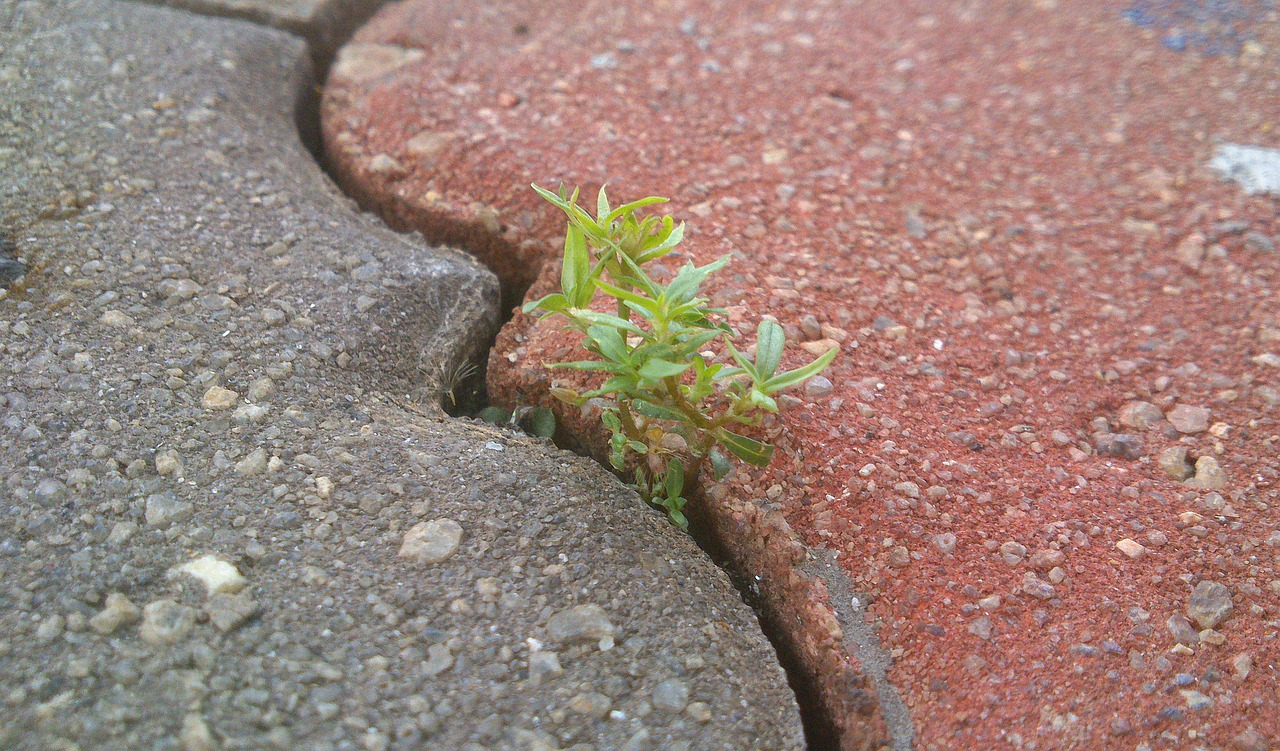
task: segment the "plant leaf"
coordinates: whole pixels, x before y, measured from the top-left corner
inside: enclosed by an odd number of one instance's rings
[[[621,329],[643,337],[648,334],[632,323],[614,315],[590,310],[583,309],[577,311],[576,316],[592,324],[598,324],[617,329]]]
[[[670,199],[657,196],[650,196],[620,206],[610,212],[606,217],[606,221],[611,223],[649,205],[665,203]]]
[[[638,372],[643,379],[658,380],[668,377],[679,375],[692,366],[692,362],[682,364],[670,362],[662,359],[655,358],[648,360],[641,365]]]
[[[773,376],[780,362],[785,344],[785,334],[781,326],[772,320],[764,319],[758,327],[755,360],[757,370],[761,380],[767,380]]]
[[[637,262],[643,264],[664,256],[671,252],[673,249],[683,241],[685,223],[682,223],[672,228],[669,234],[657,245],[651,248],[647,248],[644,253],[640,254],[637,258]]]
[[[644,399],[637,399],[634,403],[635,411],[644,416],[659,419],[677,421],[683,422],[688,420],[687,415],[672,407],[651,402]]]
[[[606,194],[606,188],[603,184],[598,192],[597,199],[597,223],[603,227],[607,227],[609,223],[607,219],[610,214],[610,209],[608,200]]]
[[[586,332],[589,339],[597,344],[601,354],[610,361],[626,364],[630,363],[629,351],[622,335],[616,328],[600,324],[596,324],[589,327]]]
[[[752,377],[753,381],[758,381],[762,380],[755,364],[736,349],[727,339],[725,343],[735,361],[741,366],[741,372],[745,372]]]
[[[592,280],[590,274],[591,262],[587,243],[581,228],[571,224],[567,227],[561,276],[561,288],[566,299],[575,307],[585,307],[593,297]]]
[[[483,409],[478,413],[477,417],[482,420],[491,424],[502,425],[508,423],[512,415],[511,410],[496,406],[490,406]]]
[[[622,374],[627,371],[627,367],[621,364],[601,361],[573,361],[575,362],[555,363],[551,364],[547,367],[572,370],[594,372],[605,372],[615,374]]]
[[[772,459],[773,447],[769,445],[724,429],[717,430],[716,436],[725,447],[736,456],[750,464],[761,467],[767,466]]]
[[[581,401],[619,392],[627,393],[637,388],[637,378],[632,375],[625,375],[617,375],[605,382],[600,388],[586,392],[581,395]]]
[[[669,501],[682,498],[684,486],[684,472],[682,463],[678,460],[673,460],[668,464],[665,479],[665,485],[666,495]]]
[[[839,351],[839,347],[834,347],[810,363],[794,370],[788,371],[768,379],[760,388],[767,394],[772,394],[801,382],[819,373],[831,363]]]
[[[556,430],[556,419],[554,414],[551,410],[544,407],[539,407],[531,410],[521,419],[520,424],[527,432],[538,437],[549,438],[553,436]]]
[[[553,293],[538,300],[525,303],[522,309],[522,313],[529,314],[539,309],[546,311],[546,315],[562,312],[568,307],[566,298],[563,294],[557,293]]]

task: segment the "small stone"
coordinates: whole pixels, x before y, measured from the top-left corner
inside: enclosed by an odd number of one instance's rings
[[[1271,744],[1262,734],[1251,728],[1249,728],[1234,736],[1231,741],[1233,748],[1237,751],[1271,751]]]
[[[1033,572],[1026,572],[1023,577],[1021,592],[1038,599],[1047,600],[1053,598],[1055,594],[1055,589],[1053,585],[1043,581]]]
[[[529,676],[535,685],[540,685],[544,679],[557,677],[563,673],[563,669],[558,659],[558,653],[550,651],[540,651],[530,654],[528,662]]]
[[[889,565],[900,568],[910,565],[912,559],[909,550],[904,546],[896,546],[890,550],[889,557]]]
[[[104,325],[119,328],[131,326],[135,323],[134,319],[127,315],[117,310],[107,310],[99,317],[99,322]]]
[[[454,658],[446,644],[437,643],[428,646],[428,659],[422,666],[422,671],[429,677],[434,677],[450,669],[454,663]]]
[[[232,594],[218,591],[210,596],[205,608],[211,622],[219,631],[227,632],[236,628],[255,614],[258,610],[258,604],[246,594]]]
[[[379,153],[372,158],[368,165],[368,169],[371,173],[396,177],[404,176],[408,171],[403,164],[391,156],[385,153]]]
[[[1202,580],[1193,589],[1187,609],[1187,615],[1198,623],[1202,629],[1213,628],[1230,617],[1234,608],[1230,593],[1226,586],[1218,582]]]
[[[1039,571],[1047,571],[1059,566],[1065,561],[1065,555],[1062,551],[1054,549],[1044,549],[1036,552],[1032,555],[1029,562],[1032,567]]]
[[[1170,411],[1167,419],[1180,433],[1191,434],[1203,432],[1209,428],[1210,424],[1211,412],[1208,408],[1191,406],[1183,404],[1179,404]]]
[[[344,46],[340,51],[331,71],[334,81],[344,81],[358,84],[382,77],[401,67],[421,60],[426,54],[423,50],[407,48],[394,45],[353,43]]]
[[[184,718],[180,738],[183,751],[217,751],[218,747],[203,718],[198,713],[189,713]]]
[[[1265,234],[1258,232],[1249,232],[1244,236],[1243,245],[1246,250],[1256,253],[1274,253],[1277,249],[1277,242]]]
[[[118,593],[109,593],[106,598],[104,609],[89,619],[89,628],[99,635],[110,635],[121,626],[136,621],[141,616],[141,611],[123,595]]]
[[[962,659],[962,665],[970,675],[976,677],[980,675],[988,663],[985,659],[975,654],[971,654]]]
[[[824,339],[814,341],[804,342],[800,344],[801,349],[815,357],[821,356],[834,349],[838,350],[840,346],[839,342],[832,339]]]
[[[1209,456],[1200,456],[1195,463],[1195,476],[1186,483],[1192,487],[1207,490],[1222,490],[1227,488],[1228,480],[1223,469],[1216,458]]]
[[[268,468],[268,458],[266,450],[262,447],[258,447],[249,454],[234,465],[234,470],[237,475],[244,476],[254,476],[264,474]]]
[[[212,555],[206,555],[188,562],[177,568],[178,573],[191,575],[200,581],[206,588],[206,594],[225,593],[233,594],[241,590],[247,585],[247,581],[233,564],[223,561]]]
[[[459,548],[463,530],[458,522],[448,517],[417,524],[405,533],[399,553],[401,558],[409,558],[418,563],[437,564],[451,557]]]
[[[986,616],[982,616],[968,624],[967,631],[985,641],[991,638],[993,631],[993,624],[990,618]]]
[[[584,692],[576,695],[569,701],[569,708],[579,714],[597,719],[603,718],[609,711],[612,705],[612,701],[608,696],[595,692]]]
[[[661,682],[655,686],[652,693],[653,705],[657,708],[673,712],[683,712],[688,704],[689,688],[686,683],[677,679],[669,679]]]
[[[977,604],[980,609],[987,612],[993,612],[998,610],[1002,603],[1001,597],[998,595],[992,595],[978,600]]]
[[[1187,618],[1180,614],[1174,614],[1167,619],[1166,625],[1176,642],[1185,646],[1192,647],[1197,646],[1199,642],[1199,637],[1196,631]]]
[[[1131,559],[1138,559],[1146,553],[1146,548],[1141,544],[1129,538],[1125,538],[1116,543],[1116,548]]]
[[[38,642],[47,643],[61,636],[64,630],[65,624],[65,619],[62,615],[54,614],[42,620],[40,624],[37,628],[35,636]]]
[[[1015,541],[1006,541],[999,548],[1003,561],[1009,566],[1018,565],[1025,558],[1026,552],[1026,547]]]
[[[248,398],[254,401],[262,401],[268,399],[275,392],[275,383],[270,377],[263,377],[255,380],[250,384],[247,393]]]
[[[202,399],[202,405],[205,410],[226,410],[234,407],[239,397],[237,392],[218,386],[214,386],[207,390]]]
[[[1227,639],[1225,635],[1220,632],[1213,629],[1206,629],[1199,632],[1198,636],[1201,642],[1207,644],[1215,646],[1220,646],[1226,643]]]
[[[1123,406],[1119,413],[1119,423],[1140,430],[1144,430],[1162,421],[1164,416],[1160,409],[1152,403],[1144,401],[1132,401]]]
[[[159,454],[155,459],[155,466],[157,474],[164,476],[174,476],[180,479],[183,475],[181,462],[178,457],[171,453]]]
[[[154,645],[173,644],[185,638],[195,625],[196,610],[168,599],[160,599],[143,607],[143,619],[139,629],[139,634],[144,641]]]
[[[1190,270],[1197,270],[1201,267],[1205,254],[1207,240],[1205,236],[1198,232],[1193,232],[1182,240],[1175,248],[1174,255],[1179,263]]]
[[[269,411],[266,407],[255,404],[245,404],[236,408],[232,415],[232,419],[237,425],[257,424],[263,420]]]
[[[934,536],[933,541],[934,546],[941,554],[948,555],[954,553],[957,543],[957,538],[955,534],[950,532],[944,532]]]
[[[390,736],[378,730],[372,728],[361,734],[361,745],[365,751],[386,751],[389,749],[391,742]]]
[[[830,380],[821,375],[816,375],[809,379],[805,386],[805,392],[806,396],[812,399],[822,398],[830,395],[834,388]]]
[[[1143,454],[1145,443],[1141,436],[1123,433],[1094,433],[1093,438],[1094,446],[1099,455],[1134,460],[1140,458]]]
[[[150,495],[145,501],[145,520],[148,525],[163,528],[172,524],[184,522],[194,514],[194,507],[191,503],[180,500],[170,493]]]
[[[1256,364],[1261,365],[1280,368],[1280,354],[1268,352],[1250,358],[1250,360]]]
[[[586,604],[572,607],[558,612],[551,616],[546,625],[548,635],[558,643],[567,644],[582,641],[595,641],[613,637],[616,630],[603,609],[596,604]]]
[[[1202,711],[1211,708],[1214,702],[1211,698],[1197,691],[1191,690],[1184,690],[1179,692],[1184,698],[1188,707],[1194,711]]]
[[[1164,450],[1157,456],[1157,464],[1167,477],[1179,482],[1184,481],[1194,475],[1194,468],[1188,458],[1188,449],[1184,446],[1175,446]]]
[[[1247,679],[1253,668],[1253,659],[1249,653],[1242,653],[1235,656],[1232,660],[1232,667],[1236,680],[1243,682]]]
[[[703,724],[708,723],[713,719],[713,714],[709,705],[704,702],[692,702],[687,707],[685,711],[688,716],[695,721]]]

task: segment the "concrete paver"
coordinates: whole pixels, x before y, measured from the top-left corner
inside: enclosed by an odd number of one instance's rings
[[[310,86],[308,53],[300,39],[254,25],[109,0],[0,3],[0,227],[27,271],[0,289],[0,705],[0,747],[16,749],[411,749],[799,748],[803,743],[796,705],[770,646],[723,573],[594,464],[520,434],[445,418],[438,405],[497,325],[498,284],[471,256],[392,233],[341,197],[302,147],[293,123],[298,93]]]

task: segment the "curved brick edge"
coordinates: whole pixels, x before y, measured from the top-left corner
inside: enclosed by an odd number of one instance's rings
[[[326,154],[330,173],[342,189],[364,209],[378,214],[388,225],[397,230],[420,232],[428,243],[463,248],[502,279],[504,311],[519,304],[525,290],[534,282],[547,254],[546,244],[533,239],[518,237],[509,228],[505,232],[497,221],[495,212],[485,204],[458,205],[436,195],[387,195],[378,191],[367,160],[354,158],[363,153],[356,149],[349,149],[326,132]]]
[[[803,674],[802,679],[814,690],[824,716],[836,725],[841,751],[863,751],[892,745],[874,685],[864,671],[858,657],[846,649],[843,630],[832,608],[826,584],[802,568],[810,553],[780,512],[732,495],[727,485],[717,483],[709,489],[698,483],[686,509],[694,527],[702,530],[724,553],[735,570],[752,581],[758,591],[758,606],[774,626],[775,638],[784,641],[780,646],[791,653]],[[498,403],[545,406],[556,411],[561,430],[582,449],[604,463],[607,436],[595,414],[571,410],[550,395],[551,373],[532,358],[513,363],[507,355],[517,351],[537,321],[534,317],[518,313],[501,330],[491,352],[487,376],[491,398]],[[530,293],[531,298],[544,293],[558,283],[559,263],[548,263]]]

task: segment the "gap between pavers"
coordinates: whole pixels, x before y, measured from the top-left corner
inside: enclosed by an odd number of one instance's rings
[[[30,270],[20,286],[0,293],[0,466],[7,467],[0,489],[0,744],[7,748],[408,749],[801,748],[797,708],[767,641],[724,574],[596,465],[521,435],[443,419],[440,377],[477,354],[497,322],[497,280],[468,256],[391,233],[341,197],[303,149],[293,125],[296,96],[308,85],[308,54],[299,40],[261,27],[126,2],[7,3],[0,41],[0,219]]]

